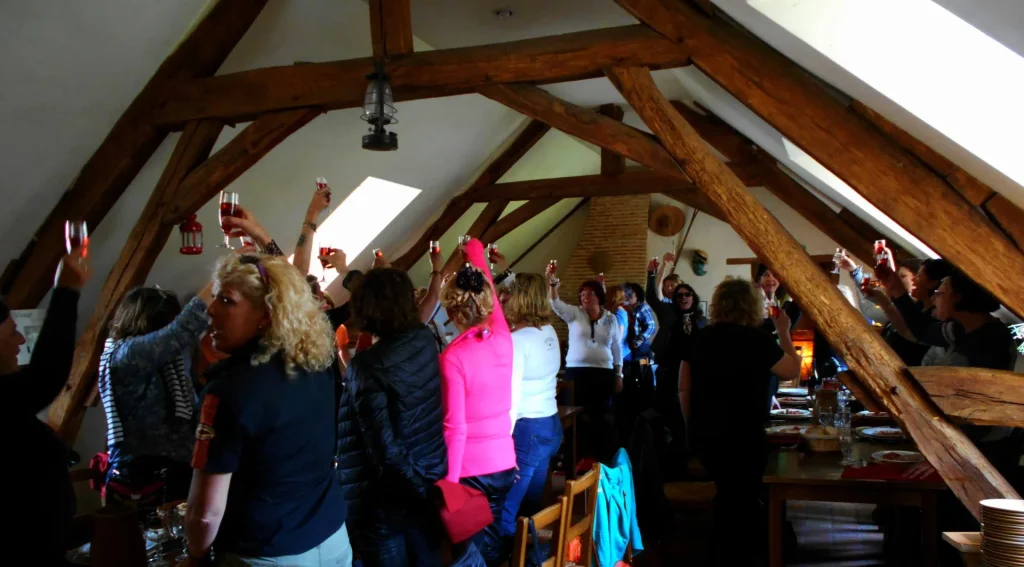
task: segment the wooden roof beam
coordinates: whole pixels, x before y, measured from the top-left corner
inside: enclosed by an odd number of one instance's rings
[[[265,6],[268,0],[220,0],[194,29],[163,62],[118,120],[35,234],[22,253],[5,272],[2,288],[12,308],[34,308],[53,284],[54,267],[65,252],[64,224],[67,219],[84,219],[94,231],[165,138],[167,130],[152,124],[151,111],[170,85],[214,74]]]
[[[493,243],[505,236],[561,201],[561,199],[553,198],[541,198],[528,201],[495,222],[480,236],[480,240],[485,243]]]
[[[745,243],[777,273],[801,306],[817,323],[820,330],[873,394],[900,421],[960,500],[977,516],[980,512],[978,502],[986,498],[1018,498],[1017,494],[959,428],[946,419],[914,380],[899,357],[867,323],[861,314],[847,301],[791,235],[708,149],[697,133],[659,91],[647,69],[617,67],[609,70],[609,78],[671,153],[675,160],[722,211]]]
[[[827,92],[794,63],[718,18],[711,19],[680,0],[616,0],[621,6],[688,52],[693,64],[785,136],[915,236],[990,291],[1011,311],[1024,314],[1024,288],[1005,275],[1024,273],[1024,254],[986,217],[941,178]]]
[[[538,120],[533,120],[527,124],[495,159],[488,164],[463,194],[474,192],[493,185],[550,130],[550,126]],[[457,198],[449,202],[438,219],[433,222],[404,254],[391,264],[403,270],[409,270],[422,257],[426,254],[429,241],[440,239],[470,208],[472,201]]]
[[[371,37],[374,59],[386,58],[413,52],[413,38],[410,0],[369,0],[371,28]]]
[[[413,53],[390,58],[386,67],[396,102],[468,93],[483,85],[522,82],[541,84],[570,81],[601,76],[603,67],[617,63],[642,64],[652,68],[672,68],[686,65],[689,61],[684,50],[641,24],[496,44]],[[216,117],[230,122],[248,119],[270,111],[306,106],[316,106],[329,110],[362,106],[367,82],[365,77],[374,71],[372,57],[349,60],[265,68],[226,74],[199,80],[181,80],[164,89],[162,100],[153,109],[155,123],[164,126],[174,126],[195,119]]]
[[[603,175],[615,175],[623,173],[626,168],[626,159],[622,155],[605,148],[600,148],[601,165],[600,172]],[[601,105],[598,109],[599,113],[621,123],[624,117],[624,111],[619,105],[612,103]]]
[[[1021,375],[1013,372],[982,368],[956,367],[916,367],[909,369],[931,398],[947,415],[963,419],[972,424],[1015,427],[1024,427],[1024,390],[1021,386]]]

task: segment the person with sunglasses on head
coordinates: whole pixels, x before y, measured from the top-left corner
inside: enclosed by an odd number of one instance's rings
[[[16,544],[19,550],[36,559],[33,564],[60,565],[76,508],[76,498],[68,473],[68,449],[52,429],[36,416],[64,390],[72,366],[80,291],[89,279],[89,265],[80,248],[74,250],[61,260],[44,321],[32,350],[28,365],[20,367],[18,357],[26,342],[5,302],[0,299],[0,382],[9,402],[0,417],[6,448],[17,461],[10,464],[8,477],[11,481],[6,502],[17,515],[4,528],[6,541]]]
[[[659,335],[664,332],[668,335],[668,343],[659,351],[656,392],[656,408],[662,417],[664,424],[672,434],[672,450],[674,455],[680,456],[685,454],[685,425],[678,401],[678,378],[681,363],[690,355],[698,332],[709,324],[708,320],[700,305],[700,297],[690,285],[684,283],[677,286],[672,297],[672,304],[674,324],[670,329],[659,331]]]
[[[334,341],[329,324],[301,274],[281,256],[231,254],[218,261],[213,280],[214,299],[209,308],[211,336],[216,349],[230,356],[209,369],[210,382],[203,392],[192,458],[194,471],[185,520],[188,566],[200,564],[215,545],[217,565],[351,566],[353,555],[346,528],[347,508],[344,494],[336,478],[335,463],[338,458],[336,420],[337,388]]]
[[[566,380],[573,384],[575,404],[584,408],[580,426],[580,455],[611,464],[615,452],[619,446],[615,424],[614,402],[615,394],[623,389],[623,342],[617,317],[602,307],[606,301],[604,286],[596,280],[588,280],[581,283],[578,289],[578,305],[570,305],[559,298],[559,281],[554,275],[554,266],[549,265],[547,271],[552,309],[556,315],[568,324],[568,350],[566,356]]]
[[[106,483],[108,497],[128,501],[137,498],[138,491],[159,482],[162,475],[166,491],[159,500],[172,501],[187,496],[191,473],[189,462],[194,429],[196,396],[191,375],[186,371],[185,355],[197,351],[201,337],[208,326],[207,307],[212,300],[211,285],[207,286],[183,308],[174,293],[157,287],[137,287],[128,292],[121,301],[110,322],[99,365],[98,388],[106,419],[109,462]]]

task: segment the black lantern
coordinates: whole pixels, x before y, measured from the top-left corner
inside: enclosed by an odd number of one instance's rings
[[[379,60],[375,64],[375,72],[367,77],[370,81],[365,94],[363,111],[361,118],[371,124],[370,134],[364,135],[362,141],[362,148],[377,151],[392,151],[398,149],[397,134],[393,132],[387,132],[384,127],[398,122],[395,118],[396,110],[393,104],[393,92],[383,68],[383,62]]]
[[[179,230],[181,234],[181,242],[180,253],[184,255],[197,255],[203,253],[203,227],[197,220],[197,214],[192,214],[189,219],[179,225]]]

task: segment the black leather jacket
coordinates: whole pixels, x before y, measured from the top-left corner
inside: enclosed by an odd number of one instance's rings
[[[425,498],[429,486],[447,474],[446,446],[443,435],[443,417],[440,373],[435,338],[425,325],[414,330],[384,338],[352,359],[347,375],[354,402],[355,420],[366,451],[367,461],[373,473],[367,492],[376,504],[403,503],[409,498]],[[343,427],[351,434],[350,426],[339,425],[339,432]],[[339,442],[350,435],[339,435]]]

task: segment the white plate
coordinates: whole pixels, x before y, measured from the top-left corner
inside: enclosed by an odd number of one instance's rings
[[[994,509],[995,510],[1018,513],[1024,514],[1024,500],[1012,499],[988,499],[980,502],[981,506]]]
[[[808,388],[779,388],[777,392],[777,396],[808,396]]]
[[[861,432],[863,436],[876,440],[903,441],[907,439],[905,435],[900,429],[892,427],[866,427]]]
[[[924,461],[924,457],[919,453],[915,451],[878,451],[871,455],[872,459],[878,462],[904,464],[915,463]]]
[[[889,418],[890,414],[887,412],[873,412],[866,410],[857,413],[858,416],[874,418]]]
[[[781,405],[807,405],[810,401],[805,397],[793,396],[791,397],[787,396],[785,397],[778,397],[777,400]]]
[[[809,427],[805,425],[784,425],[780,426],[775,426],[766,428],[766,433],[780,435],[800,435]]]
[[[809,410],[793,408],[783,409],[773,410],[770,412],[772,417],[780,419],[790,419],[797,420],[808,419],[812,417],[812,412]]]

